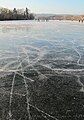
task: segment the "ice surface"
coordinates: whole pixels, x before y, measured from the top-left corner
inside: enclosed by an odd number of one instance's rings
[[[82,92],[83,94],[84,90],[84,84],[81,80],[81,76],[83,76],[84,70],[84,33],[83,35],[84,28],[84,24],[73,22],[58,21],[42,22],[26,21],[18,22],[14,21],[12,22],[0,22],[0,78],[1,76],[0,85],[0,93],[9,98],[8,105],[8,113],[6,110],[6,118],[10,120],[17,120],[14,118],[14,114],[16,115],[17,111],[13,107],[13,101],[16,99],[13,97],[17,96],[26,98],[26,107],[27,115],[29,120],[33,120],[32,119],[31,107],[39,112],[43,118],[49,120],[53,119],[57,120],[58,116],[47,111],[47,113],[44,108],[43,110],[39,108],[31,103],[32,99],[32,94],[33,94],[30,89],[30,83],[33,88],[37,81],[39,82],[39,87],[38,94],[40,94],[40,87],[46,83],[50,78],[50,76],[56,75],[63,76],[67,75],[68,76],[75,76],[75,82],[78,86],[77,90],[81,93]],[[6,88],[5,87],[7,83],[10,87]],[[2,113],[0,117],[1,117],[1,120],[4,113]],[[21,81],[21,87],[18,85]],[[18,119],[22,120],[20,117]],[[25,119],[26,120],[26,116]]]

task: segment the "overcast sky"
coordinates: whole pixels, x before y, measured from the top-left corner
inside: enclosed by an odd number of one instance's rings
[[[37,13],[48,13],[63,14],[84,14],[84,0],[0,0],[0,5],[1,7],[14,8],[14,7],[19,8],[23,8],[28,7],[32,12]]]

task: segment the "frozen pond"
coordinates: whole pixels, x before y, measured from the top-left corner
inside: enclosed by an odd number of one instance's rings
[[[4,71],[1,69],[6,69],[13,70],[15,67],[15,70],[18,63],[18,57],[22,58],[21,59],[25,58],[25,62],[27,60],[28,60],[28,63],[26,64],[33,64],[34,61],[37,60],[36,62],[42,65],[44,65],[51,68],[52,69],[60,69],[58,68],[65,69],[78,69],[82,68],[83,70],[84,58],[83,60],[84,54],[83,55],[84,45],[84,33],[83,35],[84,28],[84,24],[83,24],[76,22],[54,21],[46,22],[22,21],[14,21],[10,22],[0,22],[0,65],[0,71]],[[27,59],[26,59],[28,56],[29,60]]]
[[[72,118],[79,120],[79,119],[83,120],[84,116],[82,115],[82,111],[84,111],[84,104],[83,100],[84,96],[84,59],[84,24],[76,22],[68,21],[50,21],[46,22],[28,21],[2,21],[0,24],[0,92],[1,96],[0,99],[0,103],[4,100],[5,105],[0,105],[0,120],[47,120],[72,120]],[[47,99],[49,101],[47,105],[45,105],[45,100],[47,103]],[[75,110],[79,108],[79,112]],[[69,104],[68,101],[72,101]],[[79,101],[77,105],[77,100]],[[19,112],[22,111],[22,114]],[[26,101],[24,105],[24,101]],[[75,106],[75,108],[72,107]]]

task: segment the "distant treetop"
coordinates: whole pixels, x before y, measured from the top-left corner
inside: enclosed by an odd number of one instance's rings
[[[23,9],[17,9],[15,8],[12,10],[5,8],[0,8],[0,20],[33,20],[34,18],[34,13],[33,15],[27,7],[25,10]]]

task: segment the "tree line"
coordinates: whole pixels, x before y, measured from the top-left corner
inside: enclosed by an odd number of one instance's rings
[[[30,10],[28,8],[24,9],[17,9],[15,8],[12,10],[5,8],[0,8],[0,20],[33,20],[34,18],[34,14],[30,12]]]
[[[81,20],[83,23],[84,19],[84,15],[56,15],[54,16],[49,16],[48,19],[51,20],[65,20],[78,21],[80,22]]]

